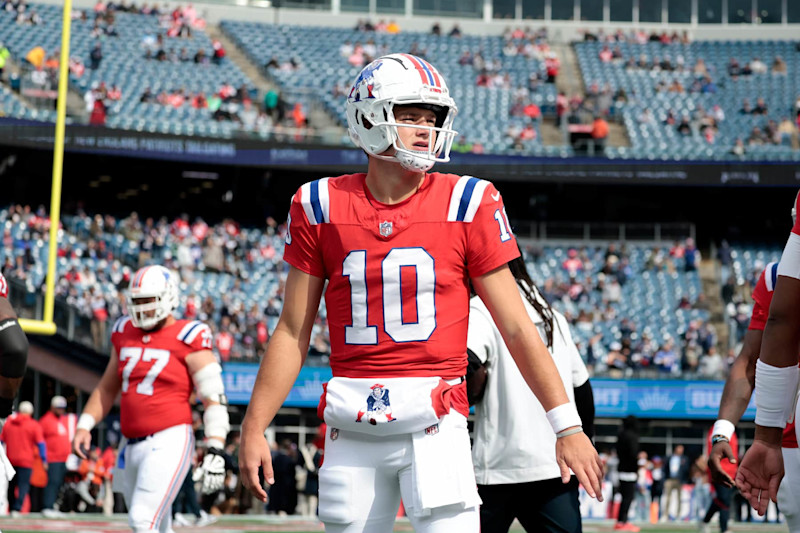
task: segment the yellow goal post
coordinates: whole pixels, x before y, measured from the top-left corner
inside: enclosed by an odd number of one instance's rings
[[[43,317],[39,320],[20,318],[19,322],[25,333],[41,335],[52,335],[56,333],[56,325],[54,321],[54,306],[58,237],[62,183],[66,108],[67,88],[69,64],[71,16],[72,0],[63,0],[62,36],[60,53],[57,110],[53,162],[49,238],[48,261]]]

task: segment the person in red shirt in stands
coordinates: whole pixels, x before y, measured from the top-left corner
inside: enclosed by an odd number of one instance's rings
[[[32,418],[34,410],[31,402],[24,401],[19,404],[18,414],[10,416],[4,427],[0,438],[6,445],[6,450],[9,461],[16,471],[16,475],[10,484],[9,493],[13,495],[16,487],[17,493],[11,506],[11,517],[18,517],[25,499],[30,489],[30,483],[35,455],[35,449],[38,448],[43,464],[47,469],[47,454],[41,427],[37,421]]]
[[[66,471],[66,461],[71,451],[71,443],[69,427],[69,419],[65,412],[67,405],[66,399],[61,395],[52,397],[50,410],[41,417],[39,421],[46,445],[47,455],[49,460],[48,481],[44,491],[42,515],[48,518],[61,518],[64,514],[55,508],[56,497],[60,488],[63,483]]]

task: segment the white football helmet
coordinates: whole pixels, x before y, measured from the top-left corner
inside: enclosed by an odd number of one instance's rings
[[[129,315],[134,326],[146,330],[152,329],[179,306],[178,275],[163,266],[153,265],[136,270],[126,294],[126,298]],[[153,302],[143,303],[136,303],[136,299],[154,298]]]
[[[408,170],[426,172],[437,162],[447,162],[452,144],[457,133],[452,127],[457,111],[456,104],[451,97],[443,76],[431,65],[421,58],[408,54],[391,54],[377,59],[364,68],[355,81],[346,102],[346,112],[350,137],[356,145],[374,157],[399,163]],[[397,124],[393,112],[394,106],[416,104],[433,110],[437,115],[436,126],[406,125],[402,126],[427,129],[437,142],[426,151],[411,150],[398,142]],[[382,154],[391,147],[395,148],[395,155]]]

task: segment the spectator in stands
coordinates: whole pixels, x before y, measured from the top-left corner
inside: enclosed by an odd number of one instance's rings
[[[10,57],[10,52],[4,43],[0,42],[0,78],[1,80],[4,73],[5,66],[9,57]]]
[[[560,61],[554,52],[550,51],[545,56],[545,66],[547,74],[547,78],[546,82],[549,83],[555,84],[559,71],[561,66]]]
[[[771,67],[773,74],[782,75],[787,75],[787,65],[785,61],[782,57],[778,55],[774,59]]]
[[[750,69],[753,74],[765,74],[767,71],[767,65],[757,57],[754,57],[749,64]]]
[[[102,48],[101,43],[97,41],[90,52],[89,59],[90,59],[89,68],[93,70],[97,70],[100,66],[103,56]]]
[[[591,136],[594,142],[595,150],[595,155],[603,155],[604,153],[606,143],[609,133],[609,126],[605,119],[602,116],[598,115],[594,117],[591,132]]]
[[[461,30],[458,24],[456,23],[455,23],[449,33],[448,32],[449,37],[459,38],[462,34]]]
[[[713,380],[721,380],[725,378],[726,366],[725,362],[721,355],[718,352],[716,346],[712,346],[706,355],[701,356],[698,370],[701,377]]]
[[[700,263],[700,251],[696,247],[693,238],[687,238],[684,250],[684,255],[685,265],[684,270],[687,272],[691,272],[696,271]]]
[[[663,373],[667,373],[677,375],[680,373],[680,358],[674,349],[674,342],[672,338],[667,336],[658,352],[656,352],[653,358],[653,361],[657,368]]]
[[[768,113],[768,107],[763,97],[758,97],[756,104],[752,111],[752,115],[761,115],[766,116]]]
[[[212,45],[213,51],[212,62],[217,65],[221,64],[226,54],[226,52],[221,42],[217,39],[212,39]]]
[[[765,144],[766,138],[763,132],[758,126],[754,126],[748,138],[747,142],[748,146],[752,146],[761,145]]]
[[[16,471],[16,475],[9,484],[9,500],[11,504],[11,517],[18,517],[30,488],[30,480],[37,448],[43,464],[48,465],[46,447],[41,427],[37,421],[32,418],[34,410],[33,405],[27,400],[19,403],[18,413],[8,418],[0,435],[0,439],[5,443],[8,459]]]
[[[437,36],[441,36],[442,32],[441,26],[439,22],[437,20],[433,25],[431,29],[431,34]]]
[[[689,136],[692,132],[688,116],[684,115],[681,120],[681,121],[677,127],[677,131],[680,135],[685,136]]]
[[[52,398],[50,410],[41,417],[39,421],[45,442],[49,467],[47,472],[48,478],[47,484],[44,490],[42,514],[48,518],[62,518],[66,515],[59,510],[55,509],[56,498],[63,482],[66,472],[66,462],[71,450],[70,431],[75,428],[70,428],[70,417],[66,415],[67,401],[63,396],[57,395]]]
[[[737,137],[735,141],[734,146],[731,148],[730,153],[737,156],[742,157],[745,155],[746,151],[745,145],[742,139]]]
[[[783,117],[777,128],[777,132],[780,143],[795,146],[797,143],[797,139],[798,131],[796,125],[787,117]]]

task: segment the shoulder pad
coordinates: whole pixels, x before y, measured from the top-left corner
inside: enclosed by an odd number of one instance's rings
[[[210,338],[211,332],[208,325],[200,321],[194,320],[196,321],[190,321],[186,323],[177,336],[180,341],[188,345],[192,345],[197,336],[204,333]]]
[[[774,291],[777,280],[779,262],[772,262],[767,265],[764,272],[764,276],[767,290],[770,292]]]
[[[122,333],[127,325],[131,320],[129,316],[125,315],[117,319],[114,324],[112,328],[112,333]]]
[[[330,202],[328,180],[331,178],[324,178],[307,183],[301,186],[301,203],[309,223],[313,225],[330,222]]]
[[[462,176],[456,183],[453,189],[448,207],[447,222],[471,222],[482,200],[483,194],[490,182],[470,176]]]

